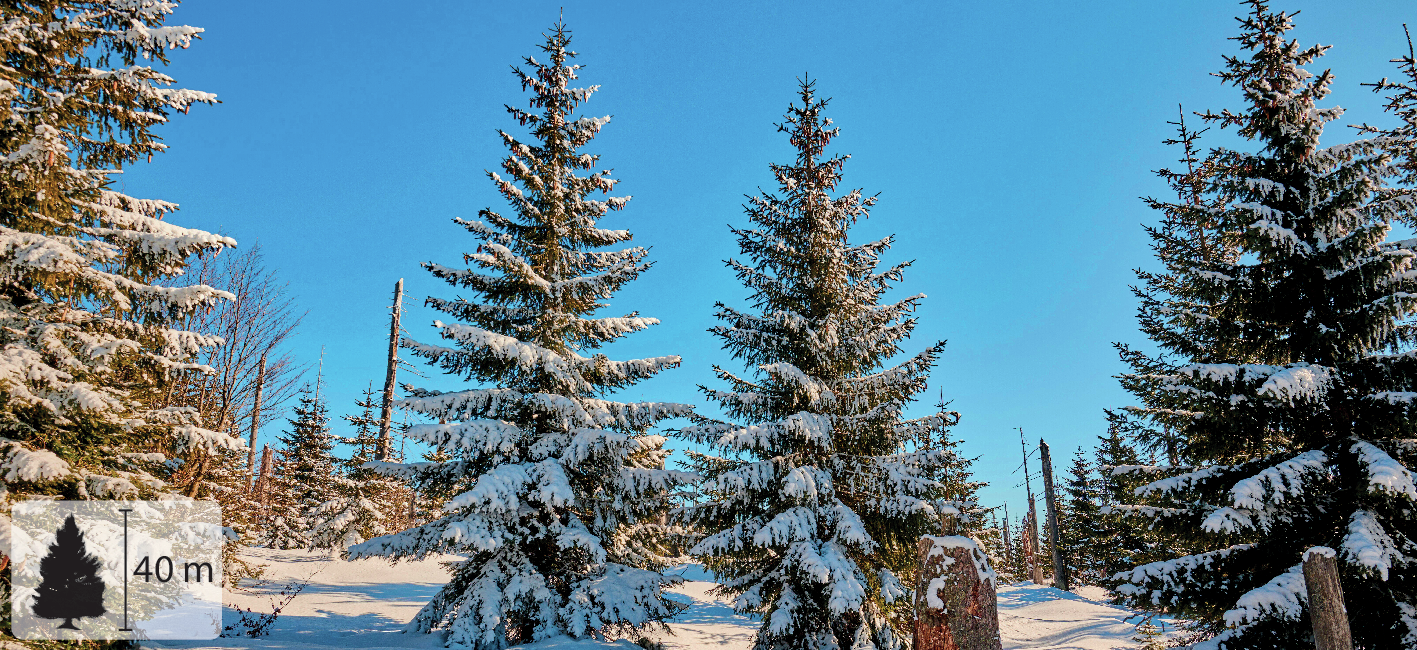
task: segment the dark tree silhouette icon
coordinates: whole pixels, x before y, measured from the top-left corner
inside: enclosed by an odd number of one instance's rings
[[[99,575],[102,561],[87,552],[83,533],[79,529],[74,518],[71,514],[56,532],[56,539],[49,547],[48,553],[40,562],[40,583],[32,610],[40,618],[66,620],[58,628],[78,630],[72,621],[76,618],[101,616],[107,612],[103,605],[104,585]]]

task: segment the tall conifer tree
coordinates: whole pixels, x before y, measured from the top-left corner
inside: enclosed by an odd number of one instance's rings
[[[1417,646],[1417,521],[1410,514],[1417,503],[1417,486],[1409,469],[1417,455],[1409,440],[1417,410],[1417,362],[1412,355],[1417,294],[1411,243],[1386,240],[1392,221],[1413,217],[1413,197],[1386,189],[1398,171],[1389,152],[1392,143],[1375,138],[1323,148],[1318,142],[1326,124],[1341,116],[1341,109],[1320,107],[1333,76],[1304,70],[1327,49],[1286,40],[1293,15],[1272,11],[1263,0],[1252,0],[1237,40],[1249,55],[1228,57],[1219,78],[1244,90],[1245,109],[1205,115],[1258,145],[1255,152],[1219,149],[1216,175],[1205,186],[1218,232],[1237,253],[1194,281],[1201,299],[1222,308],[1226,317],[1188,324],[1183,338],[1152,338],[1169,350],[1194,359],[1156,377],[1188,417],[1178,423],[1187,467],[1121,467],[1122,473],[1150,481],[1134,492],[1144,503],[1116,508],[1149,521],[1168,547],[1188,550],[1179,558],[1148,563],[1117,576],[1117,593],[1136,607],[1160,608],[1200,622],[1212,648],[1292,648],[1312,645],[1301,559],[1307,549],[1321,545],[1337,550],[1344,593],[1357,647],[1390,648]]]
[[[530,110],[508,106],[508,112],[530,131],[530,140],[499,132],[509,153],[500,166],[508,177],[489,171],[489,177],[514,210],[509,217],[484,208],[478,220],[455,219],[482,243],[464,258],[473,268],[424,265],[437,277],[480,296],[482,301],[429,298],[426,304],[463,322],[434,322],[448,346],[405,340],[414,353],[480,385],[457,393],[417,390],[399,405],[447,423],[412,426],[406,434],[448,454],[447,460],[379,466],[383,472],[414,478],[428,494],[452,493],[439,518],[399,534],[377,538],[351,549],[352,557],[414,558],[444,552],[468,555],[454,570],[452,579],[410,623],[412,632],[448,628],[447,643],[493,650],[563,634],[576,637],[636,635],[678,610],[660,591],[674,580],[656,572],[665,564],[652,538],[658,526],[649,519],[666,509],[669,490],[692,476],[664,469],[663,437],[646,434],[661,419],[690,414],[689,406],[670,403],[614,401],[608,395],[681,363],[678,355],[616,362],[595,349],[659,321],[632,313],[618,317],[595,317],[613,293],[649,267],[644,247],[602,250],[631,240],[631,232],[601,228],[596,222],[627,204],[629,197],[592,198],[616,187],[609,171],[595,171],[599,157],[581,151],[610,119],[573,116],[598,87],[572,88],[578,72],[566,27],[557,23],[541,47],[546,59],[529,58],[513,72],[530,95]]]
[[[1096,549],[1105,586],[1112,586],[1112,577],[1122,570],[1127,570],[1147,561],[1149,522],[1125,516],[1116,506],[1132,503],[1133,499],[1131,491],[1139,482],[1125,472],[1139,464],[1140,460],[1132,442],[1122,435],[1124,416],[1114,412],[1108,412],[1109,425],[1105,436],[1099,436],[1095,455],[1097,474],[1094,487],[1101,507],[1099,525],[1104,532]]]
[[[715,367],[727,390],[703,389],[730,419],[701,418],[682,435],[715,448],[720,455],[693,454],[694,463],[705,477],[703,501],[687,509],[688,517],[708,535],[691,550],[722,578],[721,590],[734,598],[734,609],[763,617],[755,647],[762,649],[898,648],[909,630],[891,626],[892,609],[910,609],[910,596],[900,577],[914,564],[914,550],[920,534],[938,534],[946,488],[939,470],[948,461],[949,446],[920,450],[958,420],[955,413],[942,411],[918,419],[902,420],[902,411],[921,390],[944,343],[937,343],[898,364],[885,366],[917,324],[911,314],[922,294],[883,304],[881,298],[909,264],[878,268],[879,256],[891,245],[891,237],[859,245],[848,243],[848,228],[876,202],[855,189],[835,196],[846,156],[823,153],[838,131],[822,114],[827,102],[816,97],[812,82],[804,81],[780,128],[798,154],[792,165],[770,165],[780,193],[751,196],[745,210],[752,227],[734,230],[746,260],[728,263],[752,294],[750,311],[718,304],[719,325],[711,330],[751,372],[746,377]],[[967,509],[950,503],[950,513]]]
[[[196,448],[213,451],[242,446],[237,438],[206,429],[191,410],[146,408],[143,394],[167,372],[194,368],[193,355],[220,340],[173,328],[180,317],[232,295],[208,286],[166,287],[160,281],[184,273],[188,257],[236,245],[230,238],[182,227],[162,218],[179,207],[164,201],[129,197],[115,190],[115,178],[125,168],[167,149],[152,132],[174,112],[216,100],[211,93],[172,88],[173,80],[150,65],[166,62],[169,49],[187,47],[202,29],[161,25],[176,3],[151,0],[85,2],[52,0],[6,5],[0,39],[0,255],[0,463],[7,467],[5,482],[9,495],[45,494],[76,498],[130,498],[163,490],[169,468],[154,459]]]
[[[0,466],[5,467],[0,529],[8,530],[9,502],[39,495],[72,499],[153,497],[169,492],[170,459],[200,450],[211,453],[242,446],[238,438],[208,429],[190,409],[152,408],[149,390],[167,373],[193,368],[197,352],[219,341],[178,327],[181,317],[232,295],[201,284],[177,289],[162,286],[163,280],[184,273],[189,257],[236,245],[232,239],[174,224],[175,203],[128,196],[118,191],[117,175],[167,148],[153,132],[175,112],[215,101],[215,94],[172,87],[175,81],[160,71],[172,49],[186,48],[202,29],[163,23],[178,3],[171,0],[40,0],[5,4],[0,39]],[[8,622],[9,574],[0,572],[0,609]]]

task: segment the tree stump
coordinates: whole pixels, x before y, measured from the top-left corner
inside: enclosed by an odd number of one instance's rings
[[[960,536],[925,536],[920,539],[918,549],[921,568],[916,585],[916,601],[915,650],[1001,650],[995,586],[996,578],[986,556],[971,538]]]
[[[1309,602],[1309,611],[1317,650],[1354,650],[1339,576],[1335,550],[1325,547],[1313,547],[1303,554],[1303,570]]]

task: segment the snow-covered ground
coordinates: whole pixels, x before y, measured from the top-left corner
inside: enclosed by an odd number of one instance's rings
[[[226,593],[225,625],[234,623],[239,617],[231,606],[269,613],[281,590],[293,582],[310,580],[305,589],[285,606],[268,636],[257,638],[226,638],[203,642],[147,642],[145,647],[174,649],[247,648],[255,650],[314,650],[442,647],[437,635],[405,635],[398,631],[446,580],[448,573],[437,559],[392,565],[380,560],[342,561],[323,554],[255,549],[249,558],[266,566],[265,583]],[[1004,649],[1107,650],[1136,647],[1133,622],[1124,621],[1132,612],[1105,603],[1103,590],[1085,587],[1076,594],[1027,583],[1002,587],[998,598]],[[670,650],[690,649],[747,650],[758,622],[733,613],[731,607],[708,593],[715,583],[696,565],[674,570],[687,581],[675,591],[675,598],[691,605],[672,625],[675,634],[662,639]],[[561,640],[537,644],[534,650],[584,650],[609,647],[605,644],[588,644]],[[623,650],[639,649],[628,643],[618,643]]]
[[[998,604],[1002,642],[1005,649],[1094,650],[1133,649],[1140,645],[1131,639],[1136,632],[1136,612],[1106,603],[1107,591],[1097,587],[1082,587],[1071,593],[1027,582],[1016,585],[1006,585],[999,589]]]

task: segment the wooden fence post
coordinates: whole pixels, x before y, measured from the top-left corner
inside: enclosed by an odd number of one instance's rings
[[[962,536],[923,536],[918,543],[919,572],[916,587],[915,650],[1001,650],[995,584],[996,576],[985,554],[971,538]]]
[[[1312,547],[1303,554],[1303,570],[1309,601],[1309,611],[1317,650],[1354,650],[1339,576],[1335,550],[1327,547]]]

